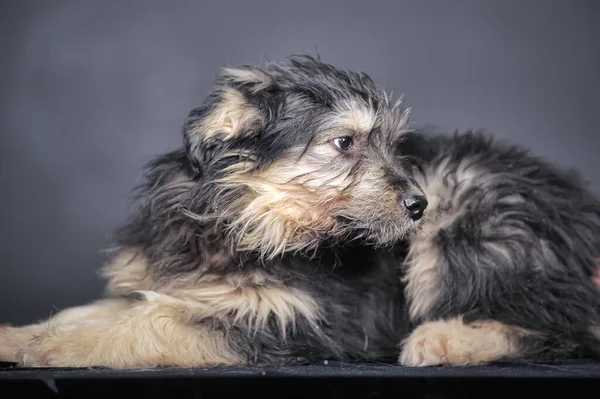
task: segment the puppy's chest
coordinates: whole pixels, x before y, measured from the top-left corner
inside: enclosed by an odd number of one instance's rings
[[[447,158],[441,158],[426,166],[424,173],[415,177],[427,197],[429,204],[424,213],[422,228],[411,237],[408,254],[403,266],[404,273],[402,277],[408,302],[409,313],[412,320],[426,319],[439,299],[442,274],[441,266],[443,262],[444,254],[438,239],[442,231],[450,229],[477,204],[477,188],[482,172],[468,159],[458,160]]]

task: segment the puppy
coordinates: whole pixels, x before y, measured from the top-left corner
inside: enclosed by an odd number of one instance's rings
[[[215,88],[204,103],[190,113],[184,125],[182,148],[157,158],[148,165],[145,180],[137,192],[138,211],[115,234],[116,250],[103,273],[107,280],[107,298],[85,306],[67,309],[41,324],[4,329],[0,336],[1,356],[28,366],[104,366],[118,368],[170,366],[257,365],[289,364],[326,359],[365,361],[397,356],[398,345],[407,331],[406,308],[397,269],[399,257],[395,245],[420,228],[426,200],[420,187],[394,155],[393,144],[402,133],[408,116],[399,104],[396,108],[367,75],[344,71],[309,57],[293,57],[289,62],[262,69],[251,67],[225,69],[217,76]]]
[[[498,360],[546,361],[599,353],[598,289],[591,282],[600,228],[600,206],[575,177],[562,173],[518,148],[497,144],[477,132],[451,136],[434,136],[407,128],[407,110],[391,101],[367,75],[339,69],[309,57],[293,57],[288,63],[271,65],[264,69],[245,67],[223,70],[217,78],[216,87],[201,106],[191,112],[184,126],[182,149],[160,157],[149,164],[144,184],[138,189],[138,211],[116,234],[117,249],[105,270],[108,297],[85,306],[68,309],[40,324],[0,330],[0,357],[29,366],[105,366],[117,368],[170,366],[273,365],[332,359],[344,361],[397,361],[408,366],[481,364]]]
[[[600,353],[600,289],[594,280],[600,243],[600,204],[576,173],[567,173],[517,146],[494,141],[490,136],[480,132],[440,135],[415,130],[401,135],[397,149],[399,153],[413,158],[414,176],[430,203],[422,219],[422,228],[409,238],[409,252],[404,264],[404,275],[411,322],[418,326],[405,342],[400,362],[407,365],[478,364],[498,360],[559,361],[574,357],[597,357]]]

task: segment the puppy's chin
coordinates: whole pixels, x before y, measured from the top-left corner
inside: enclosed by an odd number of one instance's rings
[[[411,238],[416,233],[422,229],[423,225],[422,219],[418,220],[413,220],[408,217],[404,217],[391,220],[365,221],[353,221],[345,220],[341,221],[345,226],[348,238],[353,241],[361,241],[364,245],[375,246],[389,246]]]

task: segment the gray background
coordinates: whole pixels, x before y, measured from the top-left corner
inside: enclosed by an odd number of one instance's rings
[[[565,167],[577,167],[597,190],[600,185],[598,171],[600,62],[600,1],[557,0],[273,1],[29,1],[19,0],[0,3],[0,295],[0,322],[26,323],[46,316],[55,309],[92,300],[102,294],[102,283],[95,272],[104,260],[107,236],[128,212],[128,195],[139,176],[140,168],[151,156],[176,147],[180,142],[180,129],[187,112],[205,96],[218,67],[280,59],[291,54],[318,51],[324,61],[368,72],[388,90],[404,94],[414,110],[413,121],[451,129],[483,128],[525,146]]]

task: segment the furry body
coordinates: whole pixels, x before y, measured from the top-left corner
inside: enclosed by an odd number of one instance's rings
[[[28,365],[137,367],[251,364],[289,364],[327,359],[358,361],[399,359],[404,365],[473,364],[505,359],[550,360],[600,353],[600,292],[592,282],[600,230],[600,205],[578,180],[515,148],[491,142],[485,135],[432,136],[406,128],[406,112],[390,100],[366,75],[343,71],[310,58],[294,58],[291,63],[264,70],[248,67],[223,71],[206,102],[190,113],[184,129],[184,148],[162,156],[148,165],[145,183],[140,187],[138,212],[117,232],[115,256],[104,270],[108,294],[107,299],[63,312],[42,324],[0,330],[0,358]]]
[[[598,286],[593,282],[600,237],[600,205],[576,174],[562,171],[518,146],[493,141],[491,137],[482,133],[468,132],[461,134],[433,136],[421,133],[407,134],[401,139],[400,152],[414,154],[418,161],[417,179],[429,199],[430,206],[424,217],[424,228],[411,238],[411,251],[405,265],[411,320],[416,323],[461,317],[466,321],[491,320],[522,328],[516,358],[538,361],[548,361],[577,356],[598,356],[599,352],[600,300]]]

